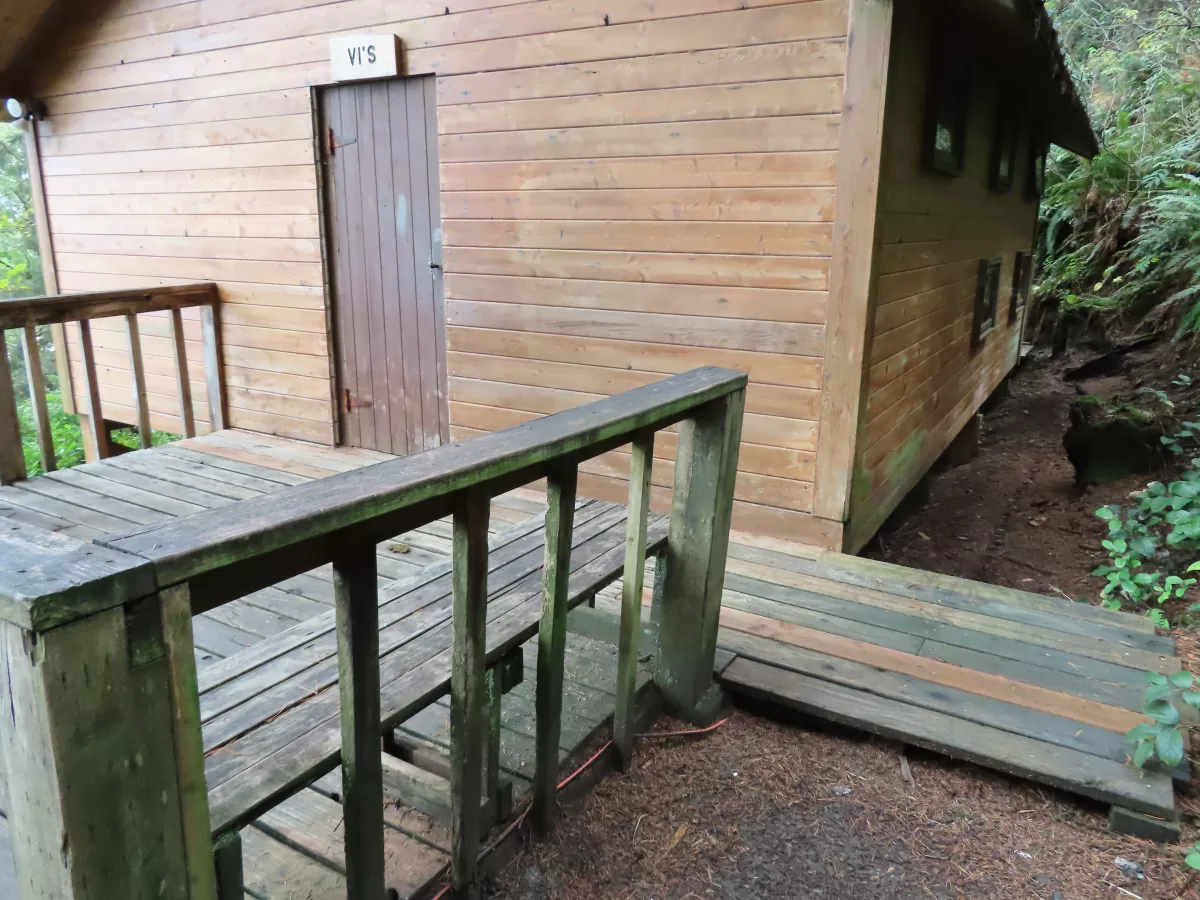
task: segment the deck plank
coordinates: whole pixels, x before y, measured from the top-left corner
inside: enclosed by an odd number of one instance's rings
[[[1149,772],[1137,772],[1122,763],[971,722],[957,717],[892,700],[738,657],[729,665],[722,677],[723,682],[753,696],[875,734],[914,745],[1023,778],[1075,792],[1102,802],[1120,805],[1159,816],[1173,814],[1174,794],[1170,776]]]

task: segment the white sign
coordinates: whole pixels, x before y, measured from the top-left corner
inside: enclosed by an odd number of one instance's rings
[[[365,34],[330,38],[332,77],[334,81],[348,81],[395,76],[399,74],[399,40],[396,34],[378,35]]]

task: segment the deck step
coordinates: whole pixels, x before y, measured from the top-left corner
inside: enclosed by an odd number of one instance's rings
[[[1174,815],[1174,795],[1171,777],[1159,773],[1139,772],[1122,763],[848,687],[739,657],[722,672],[721,681],[730,692],[777,704],[824,719],[1068,791],[1106,803],[1165,818]]]

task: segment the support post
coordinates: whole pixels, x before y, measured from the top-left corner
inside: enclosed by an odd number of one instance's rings
[[[7,808],[19,897],[61,900],[215,900],[214,874],[205,798],[195,684],[180,665],[184,651],[191,662],[193,649],[178,620],[186,594],[155,593],[152,570],[141,559],[10,523],[0,526],[0,761],[9,793]]]
[[[137,316],[134,312],[125,316],[129,347],[130,365],[132,378],[134,409],[137,415],[140,446],[144,449],[152,447],[152,434],[143,358],[140,341],[140,334]]]
[[[7,485],[24,479],[26,474],[20,429],[13,384],[7,351],[6,331],[0,330],[0,485]]]
[[[56,467],[56,459],[51,428],[36,326],[26,326],[22,333],[22,340],[24,361],[41,467],[43,472],[55,471]]]
[[[489,823],[498,822],[501,815],[500,805],[501,787],[500,758],[501,742],[502,688],[501,669],[505,663],[498,662],[487,669],[485,690],[488,716],[487,727],[487,744],[485,756],[485,783],[484,792],[487,802]]]
[[[538,641],[536,704],[535,770],[533,783],[532,822],[536,832],[544,836],[551,828],[556,812],[556,806],[567,617],[567,598],[570,576],[573,522],[577,482],[577,468],[572,465],[547,477],[547,511],[545,521],[545,559],[543,569],[543,602]]]
[[[490,498],[483,492],[470,491],[454,514],[453,533],[453,634],[451,692],[451,882],[459,897],[474,889],[481,832],[480,810],[484,745],[486,738],[485,679],[488,562],[488,525],[490,513]]]
[[[175,365],[177,394],[184,438],[195,437],[195,425],[183,323],[181,309],[171,309],[170,315],[172,343]]]
[[[103,416],[91,331],[89,321],[85,319],[78,322],[79,327],[84,370],[85,392],[88,399],[88,409],[86,419],[81,419],[81,424],[89,431],[84,446],[89,446],[88,438],[98,460],[111,456],[111,448],[108,431]],[[95,461],[89,458],[88,462]]]
[[[342,547],[333,561],[341,720],[344,827],[347,891],[348,900],[372,900],[384,896],[384,836],[381,740],[378,602],[375,547],[371,543]]]
[[[210,431],[217,432],[226,428],[224,374],[221,367],[222,357],[220,334],[220,324],[217,303],[215,301],[200,308],[201,327]]]
[[[693,418],[680,423],[659,632],[659,646],[655,664],[655,682],[673,715],[695,722],[706,718],[699,705],[713,687],[712,676],[730,526],[745,396],[744,389],[708,403]]]
[[[653,459],[654,433],[650,432],[636,438],[632,443],[632,457],[628,505],[617,680],[613,733],[620,769],[628,769],[632,760],[632,732],[637,683],[637,675],[647,532],[647,521]]]

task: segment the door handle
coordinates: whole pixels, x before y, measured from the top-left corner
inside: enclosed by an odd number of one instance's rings
[[[430,261],[428,265],[431,270],[435,270],[439,271],[443,268],[440,264],[432,261]]]

